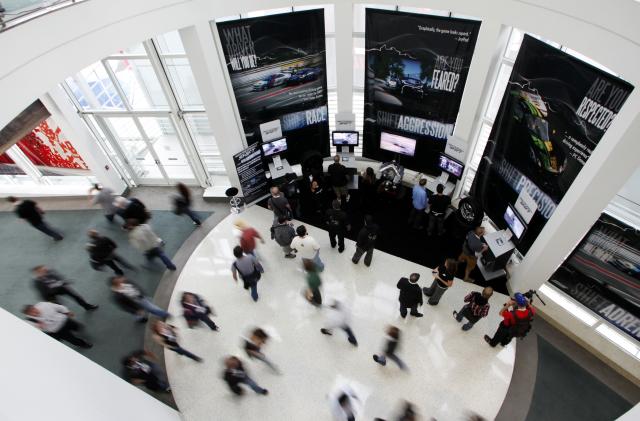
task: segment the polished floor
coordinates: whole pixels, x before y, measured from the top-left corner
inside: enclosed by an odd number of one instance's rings
[[[490,315],[468,332],[462,332],[451,311],[461,308],[463,296],[477,287],[458,280],[436,307],[424,305],[425,318],[402,320],[399,315],[396,284],[399,278],[413,272],[422,273],[421,286],[429,285],[433,279],[429,269],[376,250],[371,268],[351,263],[350,258],[356,247],[349,240],[342,255],[330,247],[326,232],[309,226],[310,234],[320,242],[322,259],[326,266],[322,276],[324,302],[339,299],[352,309],[352,327],[359,342],[358,348],[351,347],[342,332],[336,331],[331,338],[318,332],[324,323],[327,310],[311,307],[302,296],[305,282],[299,259],[284,259],[280,247],[268,238],[272,217],[268,210],[253,206],[238,216],[228,216],[210,232],[189,259],[176,284],[169,308],[173,314],[180,315],[179,297],[183,291],[196,292],[206,298],[218,315],[215,320],[222,330],[214,333],[205,327],[189,330],[181,316],[171,321],[179,328],[181,346],[205,358],[204,363],[199,364],[172,352],[165,352],[165,360],[176,403],[186,420],[222,419],[267,420],[303,419],[331,420],[329,396],[338,388],[349,387],[358,397],[360,410],[357,419],[389,418],[403,399],[416,404],[424,419],[463,420],[471,411],[492,420],[499,411],[510,382],[514,364],[515,342],[504,348],[491,349],[482,339],[483,335],[493,333],[499,321],[498,310],[507,298],[498,294],[494,295]],[[262,233],[267,243],[257,248],[266,271],[259,284],[260,301],[254,303],[247,292],[231,278],[232,249],[237,243],[232,222],[240,217]],[[269,390],[269,396],[260,396],[248,391],[243,398],[234,397],[221,378],[223,357],[230,354],[239,356],[256,382]],[[273,337],[264,350],[268,357],[278,365],[282,374],[275,374],[259,361],[248,361],[241,348],[241,339],[255,325],[263,328]],[[410,368],[408,372],[401,371],[390,361],[384,368],[374,363],[372,354],[379,352],[383,342],[383,330],[390,323],[402,329],[403,339],[399,354]]]

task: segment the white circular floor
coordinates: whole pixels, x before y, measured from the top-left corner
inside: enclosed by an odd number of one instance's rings
[[[513,370],[515,352],[514,343],[505,348],[492,349],[483,340],[484,333],[493,334],[500,319],[497,313],[507,297],[494,293],[490,315],[468,332],[462,332],[451,311],[460,309],[465,295],[476,287],[458,280],[435,307],[426,304],[422,309],[426,317],[401,319],[399,315],[396,284],[399,278],[414,272],[421,273],[420,286],[430,285],[432,278],[430,269],[376,250],[370,268],[352,263],[350,259],[355,249],[354,243],[348,240],[343,254],[331,249],[326,231],[309,226],[308,230],[321,244],[321,256],[326,266],[322,274],[324,303],[336,297],[352,309],[352,328],[359,342],[358,348],[351,347],[342,331],[334,331],[332,338],[319,333],[325,319],[325,310],[312,307],[301,295],[305,282],[299,259],[284,259],[281,248],[269,238],[272,213],[254,205],[239,216],[231,215],[214,228],[193,253],[178,279],[168,310],[176,316],[171,322],[179,327],[180,345],[204,358],[202,365],[172,352],[165,352],[167,371],[176,402],[185,420],[331,420],[330,406],[327,396],[339,386],[348,385],[361,400],[361,411],[356,419],[367,420],[389,417],[403,398],[416,404],[424,419],[462,420],[470,410],[492,420],[498,412],[508,388]],[[254,303],[240,281],[237,285],[231,278],[232,250],[237,243],[232,226],[236,218],[241,218],[260,231],[267,241],[257,249],[266,271],[258,285],[260,300]],[[234,397],[222,379],[222,358],[231,353],[245,361],[245,367],[256,382],[269,390],[269,396],[259,396],[248,390],[243,398]],[[204,326],[190,330],[181,316],[180,297],[183,291],[196,292],[205,298],[217,313],[214,320],[221,328],[215,333]],[[255,325],[264,328],[273,337],[264,349],[266,354],[283,372],[277,375],[258,360],[249,361],[241,347],[241,338]],[[393,323],[403,331],[403,340],[398,354],[409,367],[409,372],[402,372],[390,360],[384,368],[372,361],[372,354],[379,352],[383,343],[384,327]]]

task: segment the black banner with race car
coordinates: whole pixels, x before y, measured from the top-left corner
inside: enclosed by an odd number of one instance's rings
[[[640,232],[607,214],[602,214],[586,236],[570,256],[551,277],[550,282],[597,314],[637,340],[640,340]]]
[[[479,21],[466,20],[375,9],[366,9],[366,57],[363,153],[365,157],[385,162],[397,157],[403,166],[418,171],[437,174],[438,152],[444,151],[448,136],[453,132],[480,25]]]
[[[283,133],[287,140],[288,148],[285,156],[291,164],[299,163],[306,151],[313,150],[329,155],[329,128],[328,124],[324,13],[322,9],[222,22],[216,24],[240,115],[248,144],[262,142],[259,124],[280,119]]]
[[[522,254],[527,252],[565,194],[633,89],[630,84],[529,35],[525,35],[516,60],[484,153],[484,158],[476,175],[471,192],[482,204],[489,217],[501,228],[507,228],[503,216],[508,205],[514,203],[523,188],[537,202],[537,210],[527,227],[526,235],[515,245]]]

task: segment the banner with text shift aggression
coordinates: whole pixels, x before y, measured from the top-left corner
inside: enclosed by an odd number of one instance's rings
[[[374,9],[366,9],[366,52],[363,156],[385,162],[399,156],[402,165],[413,170],[436,173],[438,153],[444,151],[447,139],[453,132],[480,24],[476,21]],[[381,146],[381,131],[401,136],[392,137],[398,145],[389,145],[384,136]]]
[[[526,190],[537,203],[537,210],[529,224],[526,234],[517,247],[522,254],[527,252],[599,142],[633,89],[630,84],[529,35],[525,35],[515,63],[484,153],[484,158],[476,175],[472,192],[482,203],[487,214],[500,228],[507,228],[503,216],[508,204],[514,204],[521,190]]]
[[[313,10],[222,22],[216,24],[246,137],[249,144],[262,142],[259,125],[271,121],[292,115],[301,116],[295,126],[283,124],[283,136],[287,138],[288,148],[285,156],[291,164],[296,164],[307,150],[315,150],[328,156],[329,151],[324,16],[324,10]]]

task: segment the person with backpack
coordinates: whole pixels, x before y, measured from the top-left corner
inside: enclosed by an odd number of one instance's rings
[[[189,188],[185,184],[181,183],[177,183],[176,188],[179,194],[173,197],[173,212],[177,215],[181,215],[185,214],[192,220],[193,224],[197,227],[201,226],[201,221],[194,213],[191,209],[191,194]]]
[[[280,217],[284,217],[288,220],[291,220],[292,211],[291,207],[287,199],[280,191],[278,187],[273,187],[270,189],[271,195],[267,203],[267,208],[273,211],[273,223],[274,227],[277,224]]]
[[[373,217],[370,215],[365,215],[364,220],[364,226],[360,231],[357,237],[356,244],[356,250],[352,258],[353,264],[358,264],[361,257],[366,253],[364,261],[365,266],[369,267],[371,264],[373,252],[378,233],[378,225],[373,222]]]
[[[278,224],[271,228],[272,237],[282,248],[285,254],[284,258],[295,258],[296,256],[291,247],[292,240],[296,237],[296,233],[294,228],[292,224],[288,222],[287,218],[285,216],[281,216],[278,220]]]
[[[347,213],[341,209],[341,202],[338,200],[333,200],[332,204],[332,208],[326,211],[326,222],[330,240],[331,246],[334,249],[338,244],[338,252],[342,253],[345,247],[344,240],[345,234],[350,228],[348,221]]]
[[[252,299],[256,302],[258,301],[257,283],[259,281],[264,270],[254,255],[250,254],[244,254],[241,246],[236,246],[233,251],[233,253],[236,258],[231,267],[232,275],[235,282],[237,282],[237,275],[239,274],[243,282],[244,289],[250,289]]]
[[[505,303],[500,313],[503,319],[492,339],[488,335],[484,335],[484,339],[491,347],[495,347],[499,342],[503,347],[510,343],[512,338],[524,338],[531,328],[532,321],[535,314],[535,310],[524,295],[520,293],[516,293],[512,299]]]

